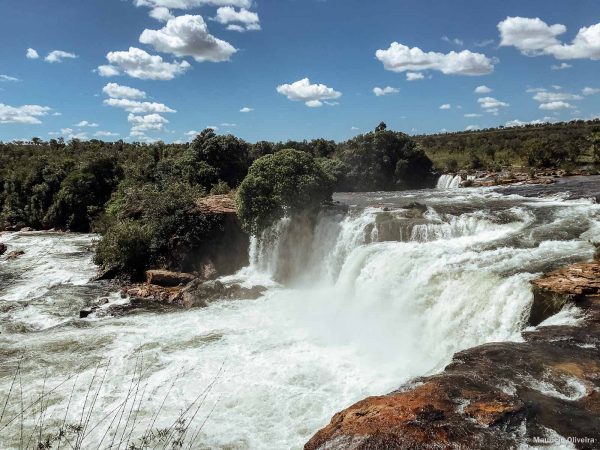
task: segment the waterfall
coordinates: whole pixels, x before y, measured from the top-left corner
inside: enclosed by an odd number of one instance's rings
[[[459,188],[462,181],[461,175],[454,176],[450,174],[445,174],[441,175],[437,183],[437,189],[454,189]]]

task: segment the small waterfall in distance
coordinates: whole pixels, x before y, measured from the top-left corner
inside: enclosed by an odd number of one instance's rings
[[[439,177],[436,187],[438,189],[454,189],[459,188],[462,181],[462,177],[460,175],[444,174]]]

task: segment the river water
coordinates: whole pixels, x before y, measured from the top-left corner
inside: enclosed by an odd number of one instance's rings
[[[48,233],[8,233],[0,236],[1,241],[26,253],[16,260],[0,260],[0,448],[32,448],[59,429],[70,430],[54,446],[88,448],[143,448],[139,439],[149,430],[168,429],[162,433],[180,436],[184,448],[229,449],[297,449],[336,412],[364,397],[388,392],[415,377],[442,370],[456,351],[490,341],[519,340],[533,298],[528,281],[547,270],[592,257],[594,249],[589,240],[600,240],[600,177],[565,179],[555,185],[500,188],[436,189],[419,191],[336,195],[335,200],[350,207],[321,213],[314,228],[301,221],[283,220],[250,245],[251,265],[223,281],[267,285],[266,296],[257,300],[221,301],[207,308],[184,311],[139,309],[117,316],[99,314],[79,320],[78,310],[102,297],[111,305],[127,303],[110,284],[88,282],[96,271],[92,258],[95,235]],[[163,448],[163,442],[156,439],[144,448]]]

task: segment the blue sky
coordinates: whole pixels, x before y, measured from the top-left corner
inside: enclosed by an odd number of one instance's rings
[[[475,0],[379,0],[43,0],[1,0],[0,9],[0,140],[63,137],[141,140],[187,141],[205,127],[215,126],[221,134],[230,132],[250,141],[325,138],[341,140],[371,129],[382,119],[391,128],[413,134],[531,122],[593,118],[600,114],[600,6],[596,0]]]

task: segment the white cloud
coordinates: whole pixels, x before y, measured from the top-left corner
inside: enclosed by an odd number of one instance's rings
[[[157,51],[173,54],[180,57],[190,56],[199,62],[207,61],[216,62],[227,61],[237,50],[229,43],[219,39],[209,33],[208,28],[201,15],[184,15],[169,20],[161,30],[144,30],[138,39],[141,43],[152,45]]]
[[[97,123],[89,122],[85,120],[81,121],[77,124],[73,126],[81,128],[86,127],[97,127],[99,126]]]
[[[163,131],[165,126],[169,121],[165,118],[158,114],[139,115],[135,115],[130,113],[128,116],[128,122],[132,124],[131,133],[132,135],[136,135],[136,133],[142,133],[146,131]]]
[[[538,91],[533,97],[533,99],[541,103],[546,103],[558,101],[572,101],[581,100],[583,97],[579,95],[560,92]]]
[[[31,59],[37,59],[39,58],[39,54],[38,53],[35,49],[31,48],[28,48],[26,52],[26,58]]]
[[[0,103],[0,123],[41,124],[39,117],[46,116],[51,110],[51,108],[38,105],[24,105],[16,107]]]
[[[166,113],[175,113],[177,110],[172,109],[161,103],[153,102],[143,102],[127,99],[120,99],[110,98],[104,100],[104,103],[109,106],[120,108],[132,113],[137,114]]]
[[[360,130],[359,129],[358,127],[353,126],[352,125],[351,130],[356,131]]]
[[[465,131],[473,131],[478,130],[481,128],[477,125],[467,125],[469,126],[465,127]]]
[[[467,113],[463,115],[465,116],[463,117],[468,118],[473,118],[480,117],[483,115],[476,113]]]
[[[168,8],[164,7],[156,7],[152,9],[151,9],[149,13],[150,17],[162,22],[166,22],[169,20],[174,18],[174,17],[171,13]]]
[[[240,112],[243,113],[248,113],[254,111],[254,109],[249,107],[244,107],[240,109]]]
[[[190,137],[198,135],[202,132],[194,130],[191,130],[186,132],[183,134]]]
[[[478,41],[473,44],[475,47],[479,47],[482,48],[487,47],[494,44],[496,42],[492,39],[488,39],[484,40]]]
[[[520,126],[531,125],[549,123],[553,122],[556,120],[554,118],[545,116],[544,118],[530,121],[524,121],[518,120],[518,119],[506,122],[505,126],[508,127],[518,127]]]
[[[261,29],[258,13],[242,8],[238,11],[234,8],[230,6],[226,6],[218,8],[217,13],[213,20],[225,25],[229,25],[227,29],[240,32],[247,31],[257,31]]]
[[[549,25],[539,18],[508,17],[498,24],[501,38],[500,46],[514,46],[523,54],[529,56],[550,55],[562,60],[577,59],[589,59],[596,60],[600,59],[600,23],[587,27],[581,27],[571,44],[565,44],[557,38],[568,30],[566,26],[561,24]]]
[[[119,135],[119,133],[116,133],[108,131],[98,131],[94,133],[95,138],[96,137],[114,137]]]
[[[175,62],[170,63],[163,61],[162,57],[157,55],[151,55],[143,50],[135,47],[130,47],[128,51],[123,51],[109,52],[106,57],[111,65],[98,66],[98,71],[101,76],[107,77],[119,75],[124,73],[134,78],[158,80],[170,80],[188,70],[191,66],[187,61]]]
[[[496,115],[499,113],[499,109],[510,106],[508,103],[498,100],[492,97],[481,97],[477,101],[480,105],[486,112]]]
[[[474,91],[477,94],[487,94],[492,92],[493,90],[490,88],[484,85],[479,85],[481,86],[477,86]]]
[[[308,77],[290,84],[279,85],[276,89],[278,93],[287,96],[288,99],[292,101],[303,101],[308,107],[318,107],[322,106],[324,100],[334,100],[339,99],[343,94],[323,84],[311,84]]]
[[[238,126],[234,123],[221,123],[221,127],[228,128],[235,127]]]
[[[600,88],[596,88],[586,87],[582,90],[582,94],[586,96],[593,95],[600,93]]]
[[[412,81],[424,79],[425,77],[422,73],[416,72],[406,72],[406,80],[408,81]]]
[[[45,61],[51,63],[60,63],[65,59],[74,59],[78,57],[76,54],[67,52],[60,50],[55,50],[51,52],[45,57]]]
[[[248,8],[252,6],[252,0],[134,0],[134,5],[139,7],[140,6],[153,8],[160,7],[164,7],[172,9],[178,9],[187,10],[209,5],[210,6],[233,6],[241,8]]]
[[[443,41],[459,46],[464,46],[464,41],[460,39],[456,38],[450,38],[446,36],[443,36],[442,39]]]
[[[551,68],[553,70],[563,70],[567,69],[572,68],[572,65],[564,62],[559,65],[552,65]]]
[[[460,52],[452,52],[445,54],[437,52],[425,52],[417,47],[410,48],[397,42],[393,42],[387,50],[377,50],[376,57],[383,63],[386,70],[397,72],[433,70],[437,70],[448,75],[468,75],[473,76],[490,74],[494,69],[494,61],[483,54],[479,53],[474,53],[468,50],[464,50]]]
[[[553,101],[549,102],[540,104],[539,109],[543,110],[547,110],[554,111],[565,109],[572,109],[576,108],[572,105],[564,101]]]
[[[447,110],[451,109],[451,105],[449,104],[443,104],[438,108],[442,110]]]
[[[146,97],[146,93],[138,89],[126,86],[120,85],[116,83],[107,83],[103,88],[103,92],[107,95],[112,98],[142,99]]]
[[[395,94],[400,92],[399,89],[392,87],[388,86],[384,88],[376,87],[373,89],[373,93],[377,96],[383,96]]]
[[[12,77],[4,74],[0,74],[0,82],[16,82],[21,81],[21,80],[15,77]]]

